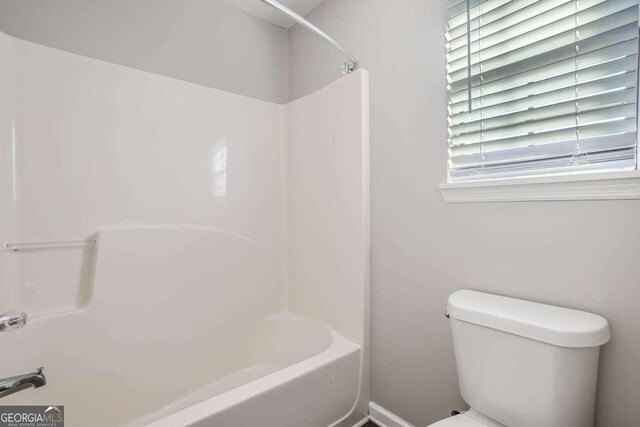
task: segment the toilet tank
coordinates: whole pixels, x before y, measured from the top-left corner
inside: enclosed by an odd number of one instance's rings
[[[611,338],[607,320],[595,314],[468,290],[454,292],[449,298],[447,311],[450,318],[461,395],[472,408],[509,427],[593,427],[599,348]]]

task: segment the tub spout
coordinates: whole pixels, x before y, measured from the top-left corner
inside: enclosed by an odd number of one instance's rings
[[[27,322],[28,317],[26,313],[20,312],[7,312],[9,313],[0,314],[0,332],[11,331],[15,330],[25,326]]]
[[[0,398],[8,396],[31,387],[38,388],[44,386],[46,383],[46,378],[43,372],[43,367],[37,369],[37,371],[31,373],[0,379]]]

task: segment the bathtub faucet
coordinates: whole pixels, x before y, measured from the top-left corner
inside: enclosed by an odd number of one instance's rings
[[[44,367],[39,367],[36,372],[0,379],[0,398],[2,398],[31,387],[38,388],[46,384],[46,378],[43,372]]]
[[[11,331],[18,329],[26,325],[28,317],[26,313],[22,312],[15,312],[11,311],[6,313],[0,314],[0,332]]]

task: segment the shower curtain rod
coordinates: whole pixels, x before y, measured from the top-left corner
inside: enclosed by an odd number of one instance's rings
[[[314,25],[303,17],[292,10],[274,0],[261,0],[289,16],[299,24],[316,34],[330,44],[344,55],[349,61],[343,64],[342,69],[342,74],[347,74],[353,72],[356,68],[358,64],[357,60],[343,47],[327,34]]]

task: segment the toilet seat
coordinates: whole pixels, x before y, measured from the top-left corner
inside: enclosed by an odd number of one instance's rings
[[[432,424],[426,427],[507,427],[495,421],[472,409],[470,410],[462,414],[450,417]]]

